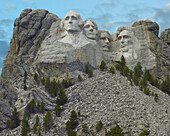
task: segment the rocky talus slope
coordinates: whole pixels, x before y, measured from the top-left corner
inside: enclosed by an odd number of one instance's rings
[[[150,85],[149,86],[151,92],[158,94],[158,102],[155,102],[154,97],[146,95],[141,91],[140,91],[138,86],[132,85],[132,87],[126,77],[121,76],[119,73],[115,74],[111,74],[106,72],[102,72],[96,71],[96,76],[83,81],[76,84],[65,90],[68,97],[68,103],[64,105],[64,110],[62,113],[61,117],[56,117],[53,112],[53,117],[54,125],[49,132],[42,132],[42,135],[59,136],[66,136],[67,134],[65,129],[66,123],[70,116],[71,111],[74,110],[77,112],[80,111],[81,115],[85,116],[79,118],[79,126],[76,128],[77,134],[81,136],[84,135],[81,130],[82,128],[81,126],[86,123],[88,127],[90,136],[94,135],[104,136],[106,131],[110,130],[110,128],[114,127],[116,122],[122,128],[125,135],[137,136],[141,132],[144,130],[150,131],[150,136],[168,136],[170,132],[170,97],[158,89]],[[20,131],[20,126],[10,132],[7,130],[3,131],[2,135],[7,135],[7,131],[9,135],[19,135]],[[95,130],[96,122],[101,120],[104,125],[103,129],[98,133]],[[31,128],[35,122],[35,115],[31,115],[31,119],[29,121]],[[43,114],[38,114],[40,118],[41,126],[43,119]]]

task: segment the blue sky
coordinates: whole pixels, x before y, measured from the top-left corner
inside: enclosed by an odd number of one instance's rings
[[[0,6],[0,74],[2,67],[4,58],[7,54],[8,49],[10,44],[10,40],[12,36],[13,31],[13,27],[15,18],[19,17],[22,10],[27,8],[36,9],[45,9],[52,13],[57,15],[59,18],[63,18],[69,10],[75,10],[81,15],[82,19],[91,19],[95,21],[98,25],[99,29],[107,30],[111,33],[115,33],[117,28],[121,26],[130,26],[136,21],[145,19],[149,19],[153,21],[158,23],[160,28],[160,32],[170,27],[170,0],[113,0],[2,0]]]

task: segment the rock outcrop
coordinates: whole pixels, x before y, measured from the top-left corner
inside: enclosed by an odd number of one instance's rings
[[[170,60],[169,29],[161,34],[161,39],[158,37],[159,27],[157,23],[148,20],[135,22],[131,27],[120,27],[115,34],[109,34],[109,32],[102,30],[98,30],[97,25],[93,20],[82,20],[81,16],[76,11],[69,11],[63,19],[61,19],[45,10],[37,10],[25,9],[15,21],[14,26],[13,35],[8,53],[5,59],[1,76],[0,89],[0,105],[1,103],[0,114],[1,118],[0,123],[0,129],[6,128],[6,123],[13,111],[11,107],[15,106],[20,113],[21,120],[29,102],[33,99],[37,102],[44,101],[46,110],[53,110],[56,105],[56,98],[52,98],[46,93],[43,85],[41,84],[38,86],[33,77],[36,72],[38,79],[47,78],[58,80],[68,79],[76,82],[79,74],[86,79],[85,68],[88,63],[90,69],[94,70],[96,77],[86,80],[67,89],[67,94],[69,99],[65,109],[60,118],[55,118],[55,127],[57,126],[58,130],[52,129],[56,132],[48,132],[51,134],[66,135],[65,124],[69,117],[71,110],[81,111],[84,114],[89,116],[87,120],[81,120],[81,124],[87,123],[92,132],[96,121],[101,120],[105,125],[101,135],[104,135],[104,130],[108,130],[114,125],[113,121],[118,121],[126,134],[139,134],[142,130],[146,129],[151,131],[151,135],[165,135],[168,133],[169,123],[168,116],[165,112],[169,108],[169,97],[158,89],[150,86],[151,91],[158,94],[160,101],[156,104],[152,97],[146,96],[135,86],[130,86],[130,83],[125,78],[118,74],[113,75],[106,73],[101,73],[96,70],[103,59],[109,67],[115,61],[119,61],[121,56],[124,55],[128,68],[133,69],[137,62],[141,62],[143,69],[148,69],[152,72],[154,76],[160,79],[164,79],[169,74],[170,66]],[[13,135],[20,135],[20,126],[12,131]],[[76,131],[81,135],[80,124]],[[27,79],[25,82],[24,73],[27,72]],[[30,122],[34,122],[34,114]],[[27,85],[27,90],[24,90],[24,85]],[[96,131],[90,133],[96,136]],[[41,114],[41,120],[44,118]]]
[[[164,30],[166,31],[162,31],[161,34],[160,39],[161,39],[170,46],[170,28],[166,29]]]
[[[170,110],[169,108],[170,104],[170,97],[166,94],[162,92],[158,89],[150,85],[149,86],[151,92],[158,94],[158,102],[155,102],[154,97],[151,95],[149,96],[140,91],[139,87],[135,85],[131,86],[129,81],[124,77],[118,73],[114,74],[103,72],[95,71],[95,77],[86,80],[78,83],[65,90],[68,97],[68,103],[64,105],[64,110],[61,115],[61,117],[57,117],[52,113],[53,117],[54,127],[52,127],[48,133],[48,135],[68,136],[67,135],[65,128],[67,122],[70,116],[71,111],[74,110],[81,113],[82,116],[79,119],[79,125],[75,130],[79,136],[85,135],[82,131],[82,125],[86,123],[88,127],[89,136],[98,135],[105,136],[105,132],[109,130],[116,125],[117,122],[122,129],[125,135],[139,135],[140,132],[147,130],[150,132],[149,136],[162,135],[168,135],[170,126],[169,114]],[[36,120],[35,119],[36,115],[38,115],[40,119],[40,124],[43,125],[43,119],[42,114],[34,114],[29,121],[32,128]],[[103,128],[99,134],[95,131],[96,122],[101,120],[103,124]],[[15,136],[20,135],[20,126],[16,129],[10,132]],[[44,131],[40,131],[42,135],[47,135]],[[4,130],[2,134],[7,134]],[[37,93],[41,90],[37,89]]]

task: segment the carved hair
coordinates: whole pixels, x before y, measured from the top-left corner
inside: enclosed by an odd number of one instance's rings
[[[94,25],[96,30],[98,30],[98,27],[96,23],[92,20],[84,20],[84,25],[89,21],[91,21]]]
[[[73,10],[72,10],[70,11],[69,11],[61,21],[61,27],[63,30],[64,26],[64,22],[68,14],[71,12],[77,15],[77,16],[79,20],[79,24],[77,25],[81,28],[83,28],[84,24],[82,19],[80,15],[80,14]]]

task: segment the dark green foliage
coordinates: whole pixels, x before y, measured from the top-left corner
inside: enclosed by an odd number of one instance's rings
[[[150,95],[150,91],[149,88],[144,88],[144,92],[146,95]]]
[[[88,73],[89,69],[88,63],[87,65],[86,63],[85,72],[86,73]]]
[[[44,76],[41,80],[42,85],[45,85],[45,79]]]
[[[126,62],[124,56],[122,54],[121,59],[120,63],[122,69],[123,68],[126,66]]]
[[[168,75],[165,81],[162,82],[161,86],[161,90],[169,94],[170,96],[170,82],[169,75]]]
[[[88,133],[88,129],[87,124],[83,124],[82,127],[82,132],[87,133]]]
[[[67,88],[73,85],[74,84],[70,81],[72,80],[64,80],[63,78],[63,80],[60,84],[59,81],[57,83],[54,79],[51,83],[50,80],[50,78],[47,78],[45,82],[45,89],[51,96],[52,97],[53,97],[57,96],[61,89]]]
[[[13,129],[19,126],[20,125],[19,114],[17,111],[16,107],[14,107],[14,111],[13,112],[12,111],[11,120],[7,122],[9,122],[7,126],[11,128],[12,129]]]
[[[142,71],[142,67],[140,62],[138,62],[136,66],[134,68],[134,75],[138,76],[136,77],[141,77],[141,76],[143,72]]]
[[[78,126],[78,122],[77,113],[73,110],[71,113],[70,117],[66,124],[66,128],[68,135],[70,131],[74,129]]]
[[[93,71],[90,69],[88,72],[89,77],[92,77],[93,75]]]
[[[121,69],[121,65],[118,63],[116,65],[115,64],[116,70],[120,70]]]
[[[148,82],[149,80],[150,82],[151,75],[149,71],[150,70],[145,70],[144,76],[145,74]]]
[[[155,93],[154,98],[155,102],[158,102],[158,94]]]
[[[67,97],[63,88],[61,88],[59,92],[56,100],[56,104],[59,106],[60,106],[64,105],[67,101]]]
[[[78,125],[78,121],[77,114],[74,110],[71,112],[70,119],[69,118],[71,125],[71,129],[75,129]]]
[[[134,74],[133,79],[135,85],[139,85],[139,77],[135,75]]]
[[[138,135],[140,136],[145,136],[149,135],[149,132],[146,130],[145,130]]]
[[[33,127],[33,132],[36,133],[37,131],[37,124],[35,123]]]
[[[77,136],[77,134],[74,130],[70,130],[68,133],[68,136]]]
[[[45,88],[49,93],[50,87],[50,78],[48,77],[45,82]]]
[[[36,72],[34,75],[34,79],[37,83],[38,79],[38,74]]]
[[[156,80],[155,78],[154,82],[154,86],[158,88],[160,88],[160,84],[157,78]]]
[[[61,110],[60,106],[55,106],[54,110],[56,115],[56,116],[60,117],[61,116],[62,108]]]
[[[140,82],[140,87],[145,88],[147,87],[147,78],[145,74],[144,74]]]
[[[26,84],[24,84],[24,88],[22,89],[27,90],[27,88]]]
[[[40,136],[41,136],[41,127],[39,127],[37,135]]]
[[[115,70],[114,67],[110,67],[109,72],[113,74],[115,74]]]
[[[115,125],[117,126],[111,129],[111,130],[107,132],[107,136],[124,136],[122,129],[118,126],[120,125]]]
[[[28,104],[27,109],[30,113],[36,113],[36,108],[37,110],[36,104],[34,99]]]
[[[9,101],[8,101],[11,107],[12,105],[12,99],[11,96]]]
[[[30,112],[28,110],[26,115],[27,119],[31,118],[30,117]]]
[[[24,75],[24,79],[27,79],[27,72],[25,71]]]
[[[26,120],[25,116],[22,121],[21,132],[21,136],[27,136],[27,134],[30,130],[30,127],[28,123],[28,120]]]
[[[95,128],[96,128],[97,133],[98,132],[102,129],[103,125],[104,124],[100,121],[98,121]]]
[[[39,123],[39,118],[37,114],[36,119],[36,121],[33,127],[33,132],[36,133],[37,131],[37,127]]]
[[[86,75],[87,73],[89,77],[92,77],[93,76],[93,72],[91,69],[90,70],[88,65],[90,64],[86,64],[85,71]]]
[[[44,104],[42,100],[39,110],[40,113],[44,113],[45,109],[45,105]]]
[[[79,74],[78,77],[78,81],[82,81],[82,78]]]
[[[37,114],[36,119],[36,124],[38,127],[39,121],[39,116]]]
[[[106,63],[103,61],[105,60],[103,60],[100,65],[100,70],[103,71],[106,69]]]
[[[52,116],[50,111],[47,111],[47,112],[44,118],[43,119],[43,125],[45,130],[50,130],[51,126],[52,128],[53,123]]]

